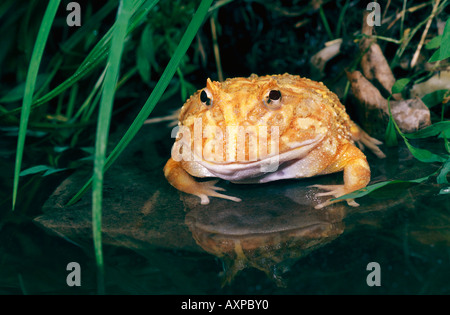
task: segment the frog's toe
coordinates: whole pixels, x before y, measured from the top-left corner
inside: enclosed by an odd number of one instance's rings
[[[379,147],[379,146],[383,144],[384,143],[374,138],[369,136],[365,131],[358,127],[359,128],[359,132],[357,138],[353,140],[355,140],[362,150],[366,147],[379,158],[381,159],[386,158],[386,156]]]
[[[213,180],[204,182],[200,182],[199,184],[206,187],[207,189],[211,189],[215,191],[225,191],[225,189],[221,187],[215,186],[219,181],[219,179],[215,180]]]
[[[317,192],[316,197],[329,196],[331,195],[337,197],[336,195],[343,195],[344,189],[343,185],[313,185],[309,187],[311,187],[320,188],[318,189],[326,190],[326,192],[318,193]]]
[[[333,196],[334,198],[338,198],[348,193],[345,189],[344,185],[313,185],[309,187],[313,187],[321,189],[326,190],[326,192],[318,193],[314,196],[318,197],[329,196]],[[340,200],[332,200],[333,198],[327,200],[326,201],[315,206],[315,209],[320,209],[337,202],[342,201]],[[344,199],[346,200],[348,205],[350,206],[357,207],[360,205],[353,200],[355,199]]]
[[[216,192],[219,191],[225,191],[225,189],[217,186],[215,186],[218,181],[219,180],[213,180],[211,181],[204,182],[198,183],[199,187],[196,191],[195,195],[201,198],[201,204],[204,205],[209,204],[210,200],[209,201],[209,197],[216,197],[224,199],[231,200],[236,202],[240,202],[241,200],[242,199],[236,197],[230,196],[220,193]]]

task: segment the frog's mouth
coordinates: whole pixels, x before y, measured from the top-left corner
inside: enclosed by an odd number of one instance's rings
[[[223,162],[210,161],[200,158],[193,151],[194,161],[183,161],[183,167],[187,172],[196,177],[217,177],[231,181],[239,181],[243,179],[258,177],[268,173],[277,172],[287,162],[300,160],[304,158],[317,144],[321,142],[325,135],[317,135],[315,138],[304,141],[288,151],[278,154],[274,154],[262,159],[254,161],[235,161],[231,162],[227,161]]]

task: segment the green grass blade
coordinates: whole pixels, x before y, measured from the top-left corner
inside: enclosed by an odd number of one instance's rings
[[[338,22],[336,28],[335,38],[339,38],[340,37],[341,27],[343,24],[344,17],[347,10],[349,6],[349,0],[346,0],[346,1],[344,5],[341,10],[338,20]]]
[[[116,26],[113,33],[107,65],[104,86],[101,97],[97,128],[95,148],[92,199],[92,214],[93,236],[98,275],[98,293],[104,294],[104,267],[102,249],[101,220],[102,214],[102,197],[104,168],[106,157],[106,153],[110,123],[114,99],[116,85],[118,81],[120,66],[120,62],[127,33],[127,28],[131,13],[131,1],[123,0],[119,6]]]
[[[109,168],[132,140],[152,111],[167,87],[175,72],[181,60],[185,54],[198,30],[202,24],[205,17],[212,2],[212,0],[202,0],[188,27],[183,36],[172,57],[157,84],[141,110],[125,134],[108,157],[105,167],[105,170]],[[92,184],[92,177],[67,204],[69,206],[78,201],[85,192],[89,189]]]
[[[32,107],[33,109],[46,103],[66,90],[83,78],[90,74],[95,69],[107,58],[113,29],[114,25],[111,28],[96,45],[75,72],[74,74],[46,94],[33,101]],[[133,4],[133,15],[128,27],[128,34],[132,33],[146,18],[146,16],[151,9],[160,1],[158,0],[140,0]],[[0,114],[0,116],[8,114],[13,114],[19,112],[22,108],[16,108],[4,114]]]
[[[74,49],[76,46],[78,44],[86,38],[87,34],[92,32],[98,24],[110,14],[118,4],[118,0],[109,1],[104,5],[93,15],[87,20],[83,22],[81,27],[77,29],[75,33],[71,37],[61,44],[61,51],[68,52]]]
[[[319,14],[326,31],[330,40],[333,40],[334,38],[333,34],[330,27],[326,17],[322,6],[320,6],[319,10]]]
[[[21,167],[26,134],[31,107],[33,100],[33,96],[35,89],[38,72],[41,60],[48,37],[52,25],[61,0],[50,0],[44,15],[35,43],[31,57],[25,85],[24,96],[22,106],[16,155],[13,189],[12,208],[14,210],[16,203],[19,181],[19,176]]]

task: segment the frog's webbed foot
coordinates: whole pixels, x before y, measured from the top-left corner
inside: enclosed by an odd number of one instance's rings
[[[201,204],[205,205],[209,203],[209,197],[216,197],[231,200],[240,203],[241,199],[234,197],[225,195],[216,191],[224,191],[225,189],[214,185],[219,181],[217,180],[201,182],[198,182],[189,174],[183,169],[179,162],[175,162],[171,157],[166,164],[164,168],[164,172],[165,176],[171,185],[177,189],[183,192],[194,195],[198,196],[201,200]]]
[[[344,185],[313,185],[309,187],[315,187],[321,189],[326,190],[326,192],[318,193],[314,196],[318,197],[327,196],[334,196],[332,197],[337,198],[347,194],[347,192]],[[331,198],[326,201],[315,206],[315,209],[320,209],[327,206],[340,201],[342,200],[336,200],[332,201],[333,198]],[[357,207],[360,205],[353,200],[355,199],[345,199],[347,202],[349,206]]]
[[[344,181],[344,185],[313,185],[312,187],[323,189],[326,192],[317,193],[316,197],[328,196],[332,196],[334,197],[314,207],[318,210],[336,202],[346,200],[349,206],[356,207],[360,205],[353,200],[355,199],[331,200],[337,198],[362,188],[366,187],[370,180],[370,169],[364,154],[357,148],[353,145],[348,145],[338,163],[333,165],[330,170],[334,172],[342,170],[344,171],[343,175]]]

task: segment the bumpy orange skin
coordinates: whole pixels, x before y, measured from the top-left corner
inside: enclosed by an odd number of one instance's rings
[[[384,156],[377,146],[381,143],[371,138],[350,119],[338,97],[321,83],[289,74],[277,75],[259,76],[253,75],[248,78],[231,78],[221,83],[208,80],[206,88],[198,91],[189,98],[182,108],[179,117],[179,126],[192,135],[199,132],[197,123],[201,122],[201,134],[200,149],[194,136],[188,138],[184,135],[179,135],[174,145],[180,151],[178,147],[184,142],[185,147],[194,148],[196,144],[197,152],[210,150],[219,140],[223,141],[222,151],[217,151],[214,160],[205,153],[198,159],[174,159],[174,152],[164,168],[164,174],[171,185],[183,192],[199,196],[203,205],[209,203],[209,197],[218,197],[238,201],[239,199],[218,193],[219,188],[214,185],[216,181],[198,183],[193,177],[217,177],[236,182],[255,182],[259,183],[288,178],[302,178],[344,171],[344,185],[323,185],[318,187],[327,191],[316,196],[328,195],[338,197],[366,186],[370,180],[370,169],[365,156],[355,145],[354,141],[362,141],[380,157]],[[230,126],[239,127],[257,126],[278,127],[278,134],[272,134],[270,129],[267,135],[268,146],[277,140],[277,154],[282,157],[279,168],[273,173],[257,173],[258,162],[274,156],[274,152],[269,150],[258,151],[257,161],[248,162],[250,150],[259,148],[249,148],[249,141],[244,141],[245,153],[245,161],[236,159],[234,135],[227,139],[224,135],[228,135]],[[281,98],[275,102],[268,100],[269,93],[274,90],[281,92]],[[201,91],[208,92],[208,103],[202,102]],[[320,208],[333,203],[328,200],[315,207]],[[353,200],[347,200],[350,206],[358,206]],[[212,132],[206,130],[218,130]]]

